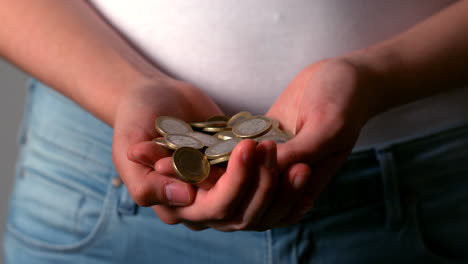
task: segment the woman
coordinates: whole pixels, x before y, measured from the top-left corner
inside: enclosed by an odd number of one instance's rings
[[[441,263],[464,262],[468,259],[465,240],[468,234],[463,225],[468,214],[466,188],[467,126],[466,89],[456,89],[466,85],[468,1],[439,0],[410,2],[404,1],[204,1],[89,1],[22,0],[8,3],[1,12],[4,21],[0,31],[0,54],[39,80],[31,82],[22,135],[17,181],[11,200],[7,234],[5,238],[6,263],[152,263],[156,261],[172,263],[307,263],[316,261],[326,263]],[[169,115],[189,121],[200,120],[223,113],[231,114],[242,110],[277,118],[284,129],[294,132],[294,139],[278,146],[269,141],[256,144],[251,140],[242,141],[233,152],[227,169],[214,168],[213,178],[220,177],[211,187],[198,188],[177,180],[170,164],[170,153],[150,142],[157,134],[153,127],[155,117]]]

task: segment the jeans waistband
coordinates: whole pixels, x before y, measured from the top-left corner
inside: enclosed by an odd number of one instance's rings
[[[399,207],[402,197],[422,193],[431,186],[445,184],[456,181],[461,177],[466,177],[466,174],[460,174],[459,171],[468,171],[468,165],[466,161],[468,154],[468,124],[462,124],[436,133],[401,141],[378,146],[351,154],[343,166],[330,182],[315,203],[314,209],[308,213],[307,218],[324,216],[349,209],[363,206],[373,203],[384,203],[387,211],[398,218],[401,213]],[[398,219],[392,222],[397,225]]]

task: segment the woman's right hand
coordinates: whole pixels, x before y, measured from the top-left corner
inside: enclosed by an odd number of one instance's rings
[[[144,85],[139,85],[130,89],[120,97],[114,117],[113,158],[117,170],[136,203],[142,206],[149,206],[161,204],[178,206],[192,204],[195,193],[192,186],[173,177],[158,174],[153,168],[155,160],[170,156],[171,152],[159,146],[150,141],[159,136],[154,125],[156,117],[165,115],[172,116],[187,121],[205,120],[213,115],[222,115],[221,111],[213,101],[200,90],[189,84],[168,78],[151,81]]]

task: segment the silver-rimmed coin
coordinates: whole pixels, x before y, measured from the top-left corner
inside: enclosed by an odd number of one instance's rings
[[[230,118],[227,124],[228,127],[232,127],[236,124],[241,121],[252,117],[252,114],[249,112],[244,111],[236,114]]]
[[[202,142],[204,146],[208,147],[220,142],[220,139],[210,135],[198,132],[190,132],[185,135],[187,135],[197,139],[201,142]]]
[[[226,116],[213,116],[209,118],[205,121],[225,121],[225,122],[229,121],[230,118]]]
[[[209,132],[214,133],[224,131],[228,131],[232,129],[229,127],[206,127],[201,130],[204,132]]]
[[[279,121],[275,119],[270,118],[272,121],[272,128],[280,129],[279,128],[280,124],[279,126]]]
[[[266,133],[271,129],[272,123],[271,119],[263,116],[254,116],[254,117],[240,121],[241,122],[236,123],[232,130],[235,135],[241,138],[251,138],[258,137]]]
[[[272,126],[272,127],[268,132],[263,135],[262,134],[262,138],[264,136],[271,136],[283,134],[283,132],[278,128],[274,126]]]
[[[185,134],[193,131],[189,124],[188,124],[184,121],[173,117],[165,116],[161,116],[157,118],[155,123],[155,127],[158,132],[159,133],[164,136],[168,134]]]
[[[190,147],[195,149],[199,149],[203,148],[204,144],[197,139],[187,135],[183,134],[167,134],[169,135],[165,135],[164,139],[169,147],[173,149],[177,149],[181,147]]]
[[[213,165],[229,161],[230,157],[230,155],[226,155],[228,156],[224,156],[219,158],[213,159],[209,161],[210,165]]]
[[[222,131],[217,133],[212,136],[221,140],[227,140],[231,139],[236,138],[236,134],[235,136],[232,131],[227,131],[229,130],[225,131]]]
[[[227,126],[227,122],[225,121],[207,121],[203,122],[193,122],[189,123],[190,126],[198,128],[213,127],[225,127]]]
[[[290,139],[285,135],[281,134],[278,134],[274,135],[265,135],[254,139],[255,141],[260,142],[268,140],[270,140],[276,143],[277,144],[281,144],[285,143]]]
[[[170,148],[167,144],[164,138],[165,137],[158,137],[160,138],[156,138],[151,141],[157,144],[166,148]]]
[[[229,139],[231,140],[221,141],[222,142],[216,144],[209,147],[205,150],[205,155],[210,159],[214,159],[229,155],[235,147],[240,141],[239,139]]]

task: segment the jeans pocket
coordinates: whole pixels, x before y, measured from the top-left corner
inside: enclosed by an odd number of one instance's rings
[[[22,168],[22,176],[18,179],[10,201],[10,209],[7,227],[7,232],[26,246],[43,250],[61,251],[76,250],[83,248],[90,244],[105,228],[113,209],[115,194],[110,184],[106,195],[102,198],[94,197],[58,181],[51,180],[41,172],[28,168]]]

